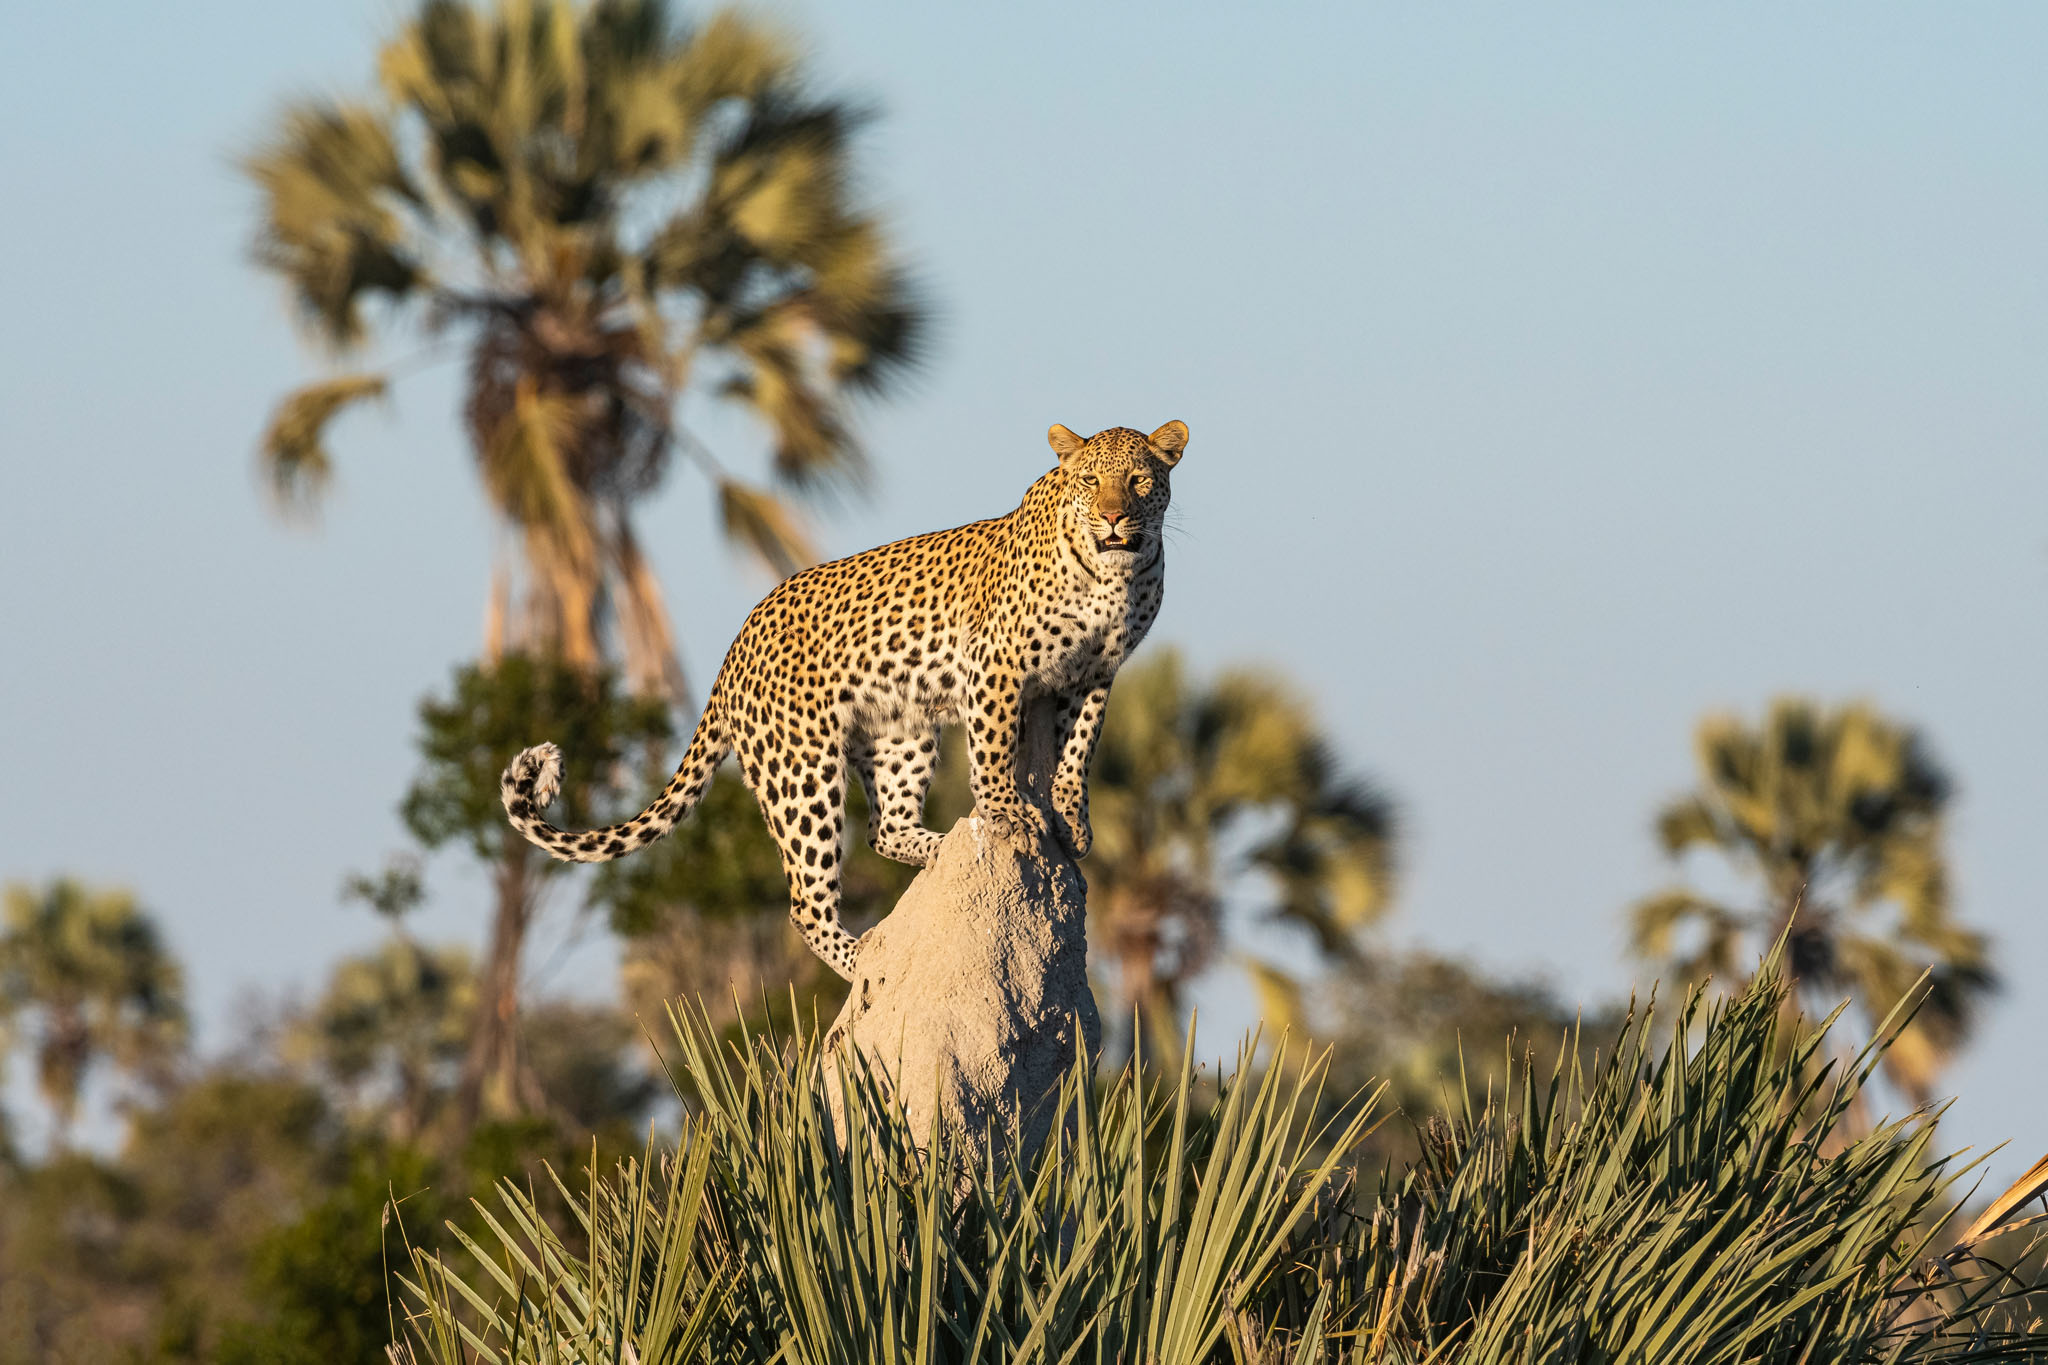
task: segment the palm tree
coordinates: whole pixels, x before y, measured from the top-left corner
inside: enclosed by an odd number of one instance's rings
[[[1761,728],[1719,713],[1702,720],[1695,741],[1702,785],[1666,805],[1656,820],[1660,843],[1674,861],[1699,848],[1718,850],[1758,891],[1748,904],[1729,904],[1686,888],[1673,888],[1637,903],[1631,914],[1635,953],[1688,982],[1710,976],[1739,984],[1770,943],[1787,937],[1787,969],[1799,995],[1825,1010],[1846,997],[1873,1020],[1881,1020],[1928,976],[1917,1014],[1885,1058],[1887,1073],[1915,1103],[1927,1102],[1939,1071],[1968,1035],[1978,1003],[1995,985],[1984,936],[1960,925],[1953,915],[1943,842],[1943,818],[1953,785],[1916,732],[1857,702],[1827,710],[1804,698],[1774,700]]]
[[[666,606],[631,523],[632,504],[659,485],[678,454],[710,478],[725,534],[785,575],[814,557],[787,496],[858,483],[865,465],[849,423],[848,400],[885,391],[918,359],[925,317],[880,224],[855,194],[852,146],[864,117],[846,103],[816,95],[789,49],[758,22],[731,12],[686,30],[659,0],[505,0],[495,7],[427,0],[380,55],[378,100],[298,102],[246,165],[262,199],[256,259],[282,277],[309,331],[339,359],[352,359],[376,332],[390,342],[423,333],[427,357],[450,352],[466,360],[465,426],[486,494],[518,554],[495,565],[488,601],[484,659],[553,656],[592,676],[616,648],[630,692],[677,703],[687,694]],[[499,848],[494,915],[463,1108],[513,1075],[518,961],[539,875],[516,839]],[[324,430],[346,407],[385,392],[404,363],[340,372],[284,398],[262,439],[262,468],[286,509],[313,509],[332,467]],[[766,426],[771,452],[765,480],[739,478],[680,419],[686,398],[731,402]],[[513,727],[524,737],[546,732],[535,715]],[[486,760],[501,767],[526,737]]]
[[[1355,932],[1384,912],[1392,889],[1392,807],[1384,797],[1361,783],[1344,780],[1308,709],[1272,676],[1253,670],[1228,671],[1205,689],[1189,685],[1179,656],[1169,648],[1122,672],[1117,681],[1093,765],[1091,788],[1092,853],[1085,863],[1094,933],[1116,969],[1120,1019],[1142,1018],[1148,1041],[1164,1056],[1176,1050],[1179,993],[1218,953],[1222,897],[1253,872],[1263,874],[1258,898],[1265,918],[1306,929],[1326,956],[1354,955]],[[1271,1013],[1298,1014],[1296,985],[1279,969],[1246,957]]]
[[[637,692],[683,697],[683,681],[662,596],[632,528],[630,505],[658,485],[678,452],[711,477],[725,533],[786,575],[812,557],[796,518],[777,490],[807,493],[860,477],[864,464],[849,429],[846,398],[885,390],[918,356],[924,316],[876,218],[855,203],[850,148],[862,114],[812,92],[789,49],[756,21],[731,11],[686,31],[658,0],[505,0],[495,8],[428,0],[380,54],[381,101],[303,101],[284,110],[277,134],[245,163],[262,196],[256,260],[285,279],[302,321],[339,358],[360,351],[374,328],[395,339],[412,330],[467,357],[466,429],[487,495],[521,552],[523,592],[505,560],[493,573],[485,648],[554,652],[587,669],[604,655],[606,622],[615,622],[628,683]],[[323,432],[339,411],[386,391],[398,366],[339,373],[285,397],[262,439],[262,467],[286,508],[313,508],[332,468]],[[738,479],[678,419],[686,396],[728,399],[760,419],[772,437],[771,486]]]
[[[294,1028],[289,1042],[339,1085],[354,1089],[377,1088],[376,1101],[386,1114],[388,1135],[400,1142],[417,1136],[432,1118],[437,1102],[453,1091],[469,1041],[478,987],[471,957],[463,948],[423,945],[400,931],[371,953],[348,957],[336,965],[320,998]]]
[[[17,883],[5,892],[4,930],[0,930],[0,1022],[31,1020],[38,1086],[54,1117],[53,1147],[67,1148],[85,1080],[102,1059],[132,1074],[155,1074],[177,1054],[186,1037],[181,971],[163,943],[155,923],[126,891],[94,891],[62,878],[39,891]]]
[[[383,1113],[387,1135],[400,1142],[414,1138],[427,1126],[441,1100],[455,1089],[476,1021],[477,974],[470,954],[459,946],[422,945],[406,930],[405,919],[423,903],[426,891],[418,858],[398,854],[375,876],[353,874],[343,880],[342,900],[364,902],[390,926],[391,936],[373,952],[348,957],[336,964],[318,1001],[292,1021],[285,1038],[286,1051],[314,1065],[327,1079]]]

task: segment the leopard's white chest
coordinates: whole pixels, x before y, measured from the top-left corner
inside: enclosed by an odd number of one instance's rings
[[[1046,613],[1040,625],[1051,646],[1034,672],[1041,683],[1058,689],[1115,672],[1147,633],[1158,604],[1157,573],[1109,579],[1089,584]]]

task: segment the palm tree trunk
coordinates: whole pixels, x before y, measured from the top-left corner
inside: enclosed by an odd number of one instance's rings
[[[524,943],[533,916],[536,885],[532,864],[533,850],[515,830],[505,830],[496,875],[497,905],[493,920],[490,949],[477,1000],[477,1014],[458,1087],[457,1113],[464,1130],[480,1119],[511,1117],[530,1107],[539,1092],[519,1046],[518,1004],[520,969]]]
[[[80,1004],[74,1000],[58,1000],[46,1007],[45,1036],[38,1056],[39,1082],[52,1111],[51,1151],[58,1153],[69,1152],[81,1093],[84,1074],[92,1059],[94,1040]]]
[[[623,505],[612,514],[615,531],[612,547],[621,586],[618,614],[628,687],[637,695],[665,697],[674,704],[689,707],[686,681],[675,645],[672,627],[658,580],[640,550]]]
[[[1134,1053],[1148,1033],[1154,1042],[1163,1031],[1154,1016],[1160,1007],[1160,985],[1157,974],[1157,962],[1161,944],[1162,912],[1154,896],[1142,892],[1121,894],[1111,920],[1116,927],[1114,945],[1117,959],[1121,1015],[1117,1026],[1130,1025],[1129,1048]]]
[[[511,576],[508,567],[501,559],[493,568],[486,606],[482,658],[485,664],[496,665],[506,653],[508,626],[510,615]]]
[[[560,538],[543,526],[526,528],[526,558],[533,577],[520,645],[532,652],[555,652],[573,667],[588,672],[597,670],[602,661],[596,629],[595,612],[598,586],[596,570],[575,546],[562,545]]]

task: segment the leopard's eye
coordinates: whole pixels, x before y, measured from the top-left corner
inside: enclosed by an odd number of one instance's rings
[[[1142,476],[1135,476],[1131,482],[1131,487],[1138,496],[1143,497],[1148,495],[1151,490],[1152,482],[1150,478]]]
[[[1083,475],[1083,482],[1088,486],[1093,487],[1098,485],[1100,479],[1094,474],[1090,473]]]

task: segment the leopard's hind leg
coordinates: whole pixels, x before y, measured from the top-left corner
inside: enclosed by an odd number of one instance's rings
[[[877,854],[916,867],[930,864],[944,836],[923,824],[923,809],[938,754],[939,731],[936,726],[879,736],[857,738],[849,745],[849,760],[862,785],[867,799],[869,840]]]
[[[748,776],[770,831],[780,851],[789,888],[791,919],[814,953],[843,978],[852,980],[857,941],[842,925],[840,889],[844,822],[844,761],[836,747],[807,744],[791,747],[788,766],[777,760],[774,772],[751,764]]]

